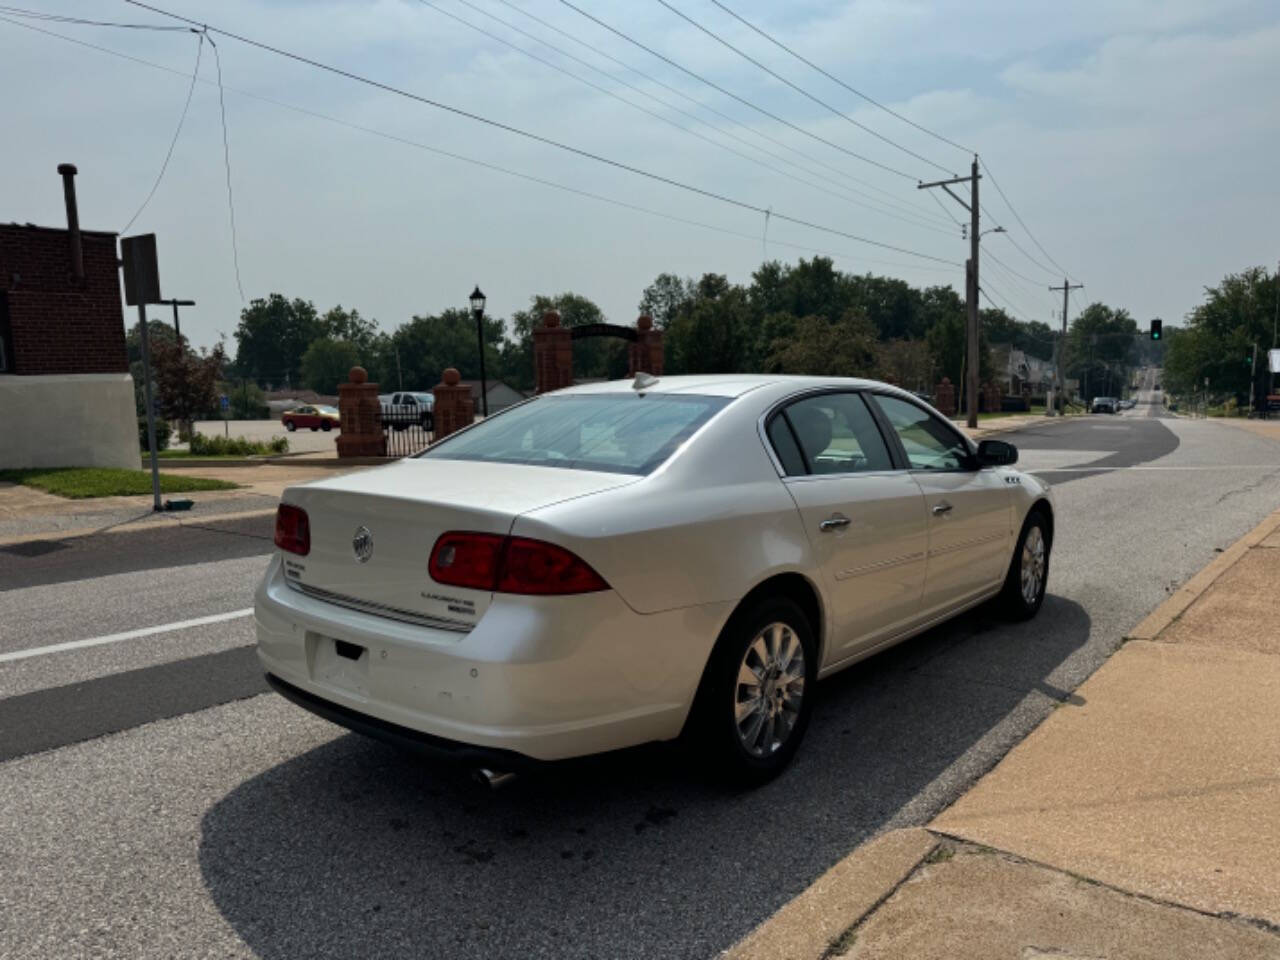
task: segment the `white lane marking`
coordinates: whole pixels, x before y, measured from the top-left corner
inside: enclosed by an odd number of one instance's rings
[[[61,652],[109,644],[179,630],[242,618],[253,614],[253,607],[239,610],[206,616],[114,634],[26,649],[0,654],[0,663],[9,662]]]
[[[1056,467],[1048,466],[1023,469],[1024,473],[1061,473],[1084,472],[1161,471],[1175,472],[1180,471],[1207,471],[1220,472],[1233,471],[1280,470],[1280,463],[1275,464],[1241,465],[1216,465],[1154,466],[1093,466]]]

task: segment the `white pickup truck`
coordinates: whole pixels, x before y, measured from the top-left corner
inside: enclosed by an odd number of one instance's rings
[[[431,393],[402,391],[380,396],[382,423],[392,425],[395,430],[402,430],[413,424],[420,424],[425,430],[433,429],[433,419],[434,397]]]

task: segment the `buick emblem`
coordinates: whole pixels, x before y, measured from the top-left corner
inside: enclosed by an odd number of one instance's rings
[[[365,563],[371,558],[373,551],[373,541],[371,532],[367,527],[362,525],[355,531],[352,542],[353,554],[357,563]]]

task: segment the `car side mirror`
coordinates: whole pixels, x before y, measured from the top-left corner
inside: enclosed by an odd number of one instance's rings
[[[1018,462],[1018,450],[1013,444],[998,440],[987,439],[980,442],[978,446],[977,456],[981,466],[1010,466]]]

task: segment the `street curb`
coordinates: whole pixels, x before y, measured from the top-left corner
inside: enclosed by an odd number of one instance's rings
[[[63,530],[52,530],[0,539],[0,548],[36,541],[63,541],[105,534],[130,533],[165,527],[167,523],[176,526],[201,526],[208,523],[229,521],[236,519],[250,519],[276,515],[277,507],[192,517],[186,514],[182,517],[167,513],[152,513],[104,527],[86,527]]]
[[[1136,626],[1125,635],[1125,640],[1153,640],[1176,620],[1215,582],[1232,567],[1250,550],[1280,528],[1280,508],[1270,514],[1252,530],[1227,548],[1163,602]]]
[[[771,960],[818,960],[829,955],[833,946],[843,934],[880,906],[924,862],[940,843],[938,838],[921,826],[888,831],[861,845],[830,868],[820,877],[724,954],[724,960],[750,960],[767,957]]]
[[[398,458],[378,458],[362,457],[356,458],[316,457],[308,459],[305,453],[278,458],[214,459],[192,458],[163,458],[159,460],[161,470],[166,473],[173,470],[194,469],[255,467],[267,466],[336,468],[380,465],[394,463]],[[149,469],[149,462],[144,464],[144,469]]]

